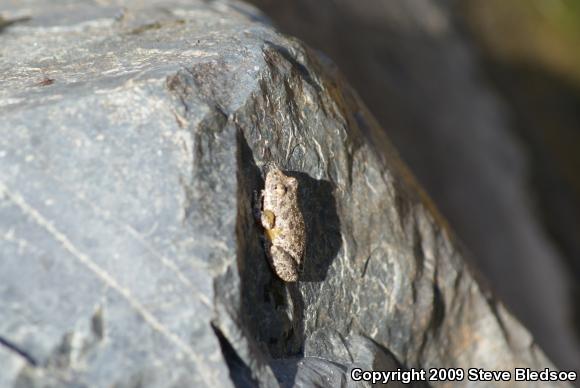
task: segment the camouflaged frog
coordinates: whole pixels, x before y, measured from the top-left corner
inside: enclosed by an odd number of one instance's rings
[[[294,282],[298,280],[302,265],[305,248],[305,242],[306,238],[304,218],[298,205],[298,182],[296,178],[287,176],[273,163],[268,163],[266,169],[265,188],[261,192],[257,202],[258,208],[256,212],[259,222],[264,229],[266,255],[273,270],[279,278],[287,282]]]

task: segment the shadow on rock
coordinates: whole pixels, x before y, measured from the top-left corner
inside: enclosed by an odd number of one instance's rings
[[[304,215],[307,234],[304,263],[299,283],[285,283],[274,274],[268,263],[262,242],[262,229],[254,219],[253,210],[253,195],[264,187],[264,174],[256,164],[253,151],[242,131],[238,131],[238,206],[237,235],[238,269],[241,282],[241,320],[261,349],[268,349],[268,356],[274,359],[281,359],[303,355],[305,337],[304,328],[304,315],[305,307],[300,285],[301,282],[321,282],[326,278],[329,267],[336,256],[341,244],[339,219],[337,213],[332,184],[327,181],[313,179],[304,173],[284,170],[285,173],[298,179],[299,185],[299,206]]]
[[[261,171],[254,159],[253,152],[241,130],[238,133],[238,187],[237,246],[237,255],[238,269],[241,282],[241,301],[240,322],[248,331],[261,350],[268,349],[268,357],[278,358],[300,353],[302,347],[301,340],[303,336],[297,328],[301,327],[300,316],[295,313],[297,306],[303,305],[300,295],[289,291],[288,284],[278,279],[269,266],[262,241],[262,229],[254,219],[253,204],[254,193],[264,188],[264,179]]]
[[[303,268],[300,281],[309,282],[319,282],[325,280],[330,265],[335,258],[340,248],[341,243],[340,226],[332,185],[329,181],[313,179],[305,173],[286,171],[287,175],[297,178],[299,183],[299,205],[304,216],[307,238],[303,263]]]
[[[326,333],[315,332],[308,340],[306,346],[307,357],[294,357],[271,361],[271,367],[282,388],[314,386],[319,387],[343,387],[358,386],[363,383],[356,383],[353,378],[361,378],[361,371],[382,371],[378,381],[374,386],[427,388],[430,386],[426,380],[430,377],[426,373],[422,374],[420,369],[410,368],[399,361],[397,357],[386,348],[366,337],[357,335],[346,337],[337,332],[330,330],[323,329]]]

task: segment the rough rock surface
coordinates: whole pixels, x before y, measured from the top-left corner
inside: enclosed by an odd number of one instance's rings
[[[331,57],[358,91],[401,154],[469,250],[496,293],[529,329],[553,361],[562,368],[577,368],[580,364],[580,344],[573,320],[574,301],[572,287],[580,274],[577,262],[569,266],[561,248],[568,251],[570,261],[578,260],[575,213],[561,189],[556,170],[544,158],[540,167],[529,156],[537,151],[522,142],[515,124],[516,115],[507,105],[489,77],[478,49],[467,33],[458,8],[466,1],[428,0],[249,0],[261,7],[283,31],[298,37]],[[574,113],[578,111],[577,105],[566,103],[552,94],[540,101],[532,91],[547,89],[526,79],[526,88],[517,89],[536,105],[528,104],[528,122],[519,123],[540,143],[555,137],[555,129],[563,119],[545,114],[551,105],[557,105],[559,114],[571,105]],[[548,233],[536,202],[538,197],[550,200],[552,232]],[[574,123],[561,142],[578,154],[574,147],[578,123]],[[500,41],[521,18],[519,12],[512,12],[513,19],[507,29],[494,31]],[[523,50],[537,45],[535,39],[527,35]],[[516,76],[508,75],[507,85],[522,77],[519,68]],[[557,247],[553,238],[554,232],[565,243]],[[543,188],[532,187],[531,177],[543,184]],[[536,129],[546,122],[540,141]],[[482,9],[475,6],[472,12],[482,17]],[[490,9],[489,1],[479,1]],[[508,7],[518,5],[500,1]],[[562,157],[554,152],[554,159]]]
[[[0,31],[0,262],[0,387],[269,386],[350,385],[348,370],[356,365],[377,369],[448,367],[504,369],[525,365],[538,370],[551,365],[529,335],[474,279],[463,250],[399,160],[384,133],[334,68],[296,41],[278,34],[253,9],[236,2],[173,1],[169,2],[125,1],[102,5],[89,1],[63,1],[51,5],[29,0],[24,6],[9,2],[0,6],[5,20],[24,18]],[[262,165],[272,159],[299,180],[308,237],[303,277],[299,284],[283,284],[269,269],[252,215],[252,193],[263,185]],[[466,382],[430,383],[436,386],[469,386]]]

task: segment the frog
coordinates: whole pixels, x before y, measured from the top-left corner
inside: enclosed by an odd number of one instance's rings
[[[306,243],[306,229],[303,215],[298,202],[299,186],[297,178],[286,175],[275,163],[271,162],[265,165],[265,187],[260,192],[257,202],[256,217],[263,230],[263,239],[266,256],[273,271],[283,282],[297,282],[301,274]]]

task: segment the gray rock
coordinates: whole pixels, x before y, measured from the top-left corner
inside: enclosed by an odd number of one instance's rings
[[[474,279],[461,246],[396,155],[384,133],[334,67],[299,43],[274,31],[255,10],[236,2],[173,1],[169,2],[126,1],[119,5],[102,6],[86,0],[55,3],[30,2],[27,8],[3,4],[0,9],[7,20],[30,16],[30,20],[8,26],[0,35],[0,275],[0,384],[7,387],[71,387],[298,386],[350,384],[348,373],[355,365],[379,369],[444,367],[510,369],[515,366],[552,367],[530,335]],[[283,284],[269,269],[252,214],[252,194],[263,185],[262,165],[272,160],[298,179],[308,237],[303,278],[299,284]]]
[[[555,98],[555,93],[540,99],[533,92],[539,90],[554,90],[554,80],[529,87],[530,79],[525,79],[526,89],[516,87],[514,79],[522,79],[522,68],[500,80],[513,94],[515,88],[534,104],[527,104],[527,113],[510,111],[501,94],[486,75],[486,67],[478,47],[471,41],[460,12],[465,2],[441,0],[249,0],[264,9],[282,30],[323,51],[335,61],[362,97],[429,194],[472,254],[474,260],[498,295],[531,331],[553,361],[562,368],[577,368],[580,363],[580,344],[573,320],[574,300],[572,290],[578,276],[577,212],[566,197],[557,172],[544,157],[539,170],[528,155],[544,151],[545,133],[557,136],[554,132],[566,114],[565,105],[571,106],[571,125],[561,144],[569,144],[578,125],[575,120],[577,103]],[[536,142],[530,150],[520,140],[513,120],[523,116],[529,119],[520,124]],[[547,232],[536,202],[538,197],[548,198],[551,233]],[[543,181],[543,188],[532,187],[530,178]],[[477,15],[483,2],[469,2]],[[551,155],[555,159],[571,160],[571,156]],[[564,246],[557,246],[553,240],[554,232]],[[558,106],[557,114],[548,115],[551,106]],[[568,166],[568,171],[575,171],[576,167]]]

